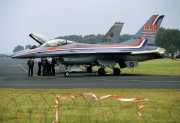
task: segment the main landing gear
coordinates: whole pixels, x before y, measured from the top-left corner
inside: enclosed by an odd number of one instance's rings
[[[104,67],[98,69],[98,74],[101,76],[103,76],[105,73]]]
[[[92,67],[90,66],[86,68],[86,70],[88,73],[92,73]]]
[[[116,76],[121,74],[119,73],[121,72],[119,68],[114,68],[113,72],[115,76],[116,74]]]
[[[113,74],[117,76],[120,75],[121,72],[119,68],[116,68],[112,66],[109,68],[113,69]],[[98,74],[101,76],[105,75],[105,73],[106,73],[104,69],[106,68],[104,67],[102,67],[98,69]]]

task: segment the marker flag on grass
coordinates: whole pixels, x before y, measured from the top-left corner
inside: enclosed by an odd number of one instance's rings
[[[144,101],[145,102],[141,105],[140,105],[137,115],[140,116],[141,116],[141,113],[140,113],[145,106],[149,100],[144,98],[126,98],[121,96],[115,95],[106,95],[99,98],[94,94],[92,93],[84,93],[77,95],[61,96],[57,95],[54,103],[54,107],[56,108],[55,113],[55,118],[56,118],[54,122],[52,123],[58,123],[58,99],[60,99],[65,100],[69,98],[73,98],[73,99],[78,97],[82,97],[86,95],[89,95],[93,97],[95,101],[99,101],[104,99],[112,97],[120,101],[125,102],[140,102]]]

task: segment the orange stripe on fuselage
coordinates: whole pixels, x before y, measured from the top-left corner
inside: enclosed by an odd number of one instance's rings
[[[158,16],[159,15],[156,15],[150,25],[152,25]]]
[[[46,50],[55,50],[59,47],[57,46],[53,47],[51,47]]]
[[[64,49],[78,48],[108,48],[121,47],[135,47],[140,46],[144,39],[140,39],[138,43],[137,44],[123,45],[119,45],[107,46],[109,45],[105,46],[107,45],[101,46],[91,46],[93,45],[87,46],[82,46],[68,47],[66,46],[65,48],[59,47],[61,46],[51,47],[46,50],[54,50],[58,49],[62,49],[66,50]]]
[[[101,46],[83,46],[71,47],[72,48],[104,48],[109,47],[107,48],[120,47],[125,47],[138,46],[142,43],[144,39],[140,39],[138,43],[137,44],[123,45],[119,45],[107,46],[109,45],[105,46],[107,45]]]

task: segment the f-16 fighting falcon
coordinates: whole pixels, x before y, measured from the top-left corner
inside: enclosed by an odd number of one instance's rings
[[[138,62],[155,59],[162,58],[165,51],[164,49],[159,47],[155,46],[155,38],[161,23],[165,15],[153,15],[142,27],[133,37],[131,40],[125,41],[121,43],[113,43],[116,42],[123,25],[123,23],[115,23],[111,29],[107,33],[104,37],[102,42],[97,44],[77,43],[72,41],[61,39],[46,42],[39,47],[34,49],[15,54],[12,58],[29,58],[52,57],[56,57],[58,62],[66,66],[66,69],[64,74],[67,78],[72,70],[72,66],[77,65],[82,65],[86,66],[88,72],[92,72],[92,66],[101,66],[98,70],[99,75],[105,75],[105,67],[109,67],[113,69],[114,75],[120,75],[120,68],[128,67],[129,68],[133,68],[138,66]],[[116,63],[120,64],[119,65],[119,69],[115,67]]]

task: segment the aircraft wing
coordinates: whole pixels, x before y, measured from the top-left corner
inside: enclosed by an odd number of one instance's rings
[[[165,50],[166,49],[162,48],[159,47],[155,50],[151,50],[137,51],[131,52],[131,54],[144,54],[155,53],[164,54]]]
[[[133,54],[131,55],[136,54],[144,54],[155,53],[159,53],[158,50],[154,50],[150,51],[145,50],[143,51],[133,51],[135,52],[129,51],[87,51],[81,52],[83,51],[78,51],[64,52],[60,51],[62,52],[50,52],[45,54],[49,56],[55,56],[53,57],[58,56],[73,55],[82,55],[97,54],[104,54],[102,55],[109,54]]]
[[[62,51],[57,51],[47,52],[46,55],[53,57],[65,56],[70,55],[89,55],[93,54],[91,55],[98,54],[106,55],[111,54],[130,54],[134,55],[141,54],[149,54],[153,53],[158,54],[164,54],[164,51],[166,51],[161,48],[157,48],[156,50],[146,50],[132,51],[128,50],[130,51],[126,50],[127,51],[119,50],[98,50],[100,51],[94,50],[85,50],[87,51],[78,50]]]
[[[107,54],[122,53],[129,53],[130,55],[131,51],[101,51],[103,50],[99,51],[86,51],[82,52],[84,51],[73,50],[71,51],[66,52],[68,51],[62,52],[63,51],[58,52],[58,51],[53,52],[55,51],[51,52],[45,54],[52,56],[56,56],[57,54],[57,56],[66,55],[82,55],[80,54],[84,55],[89,54],[87,55],[92,54]]]

